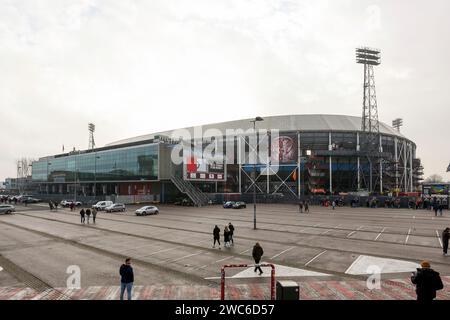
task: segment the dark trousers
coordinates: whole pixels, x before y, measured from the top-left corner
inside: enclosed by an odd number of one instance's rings
[[[234,233],[231,233],[229,237],[229,239],[234,245],[233,234]]]
[[[214,238],[214,243],[213,244],[215,247],[216,241],[219,245],[220,247],[220,238]]]
[[[448,248],[449,241],[448,243],[448,241],[444,241],[443,244],[443,253],[447,254]]]
[[[255,267],[254,272],[258,272],[256,271],[259,270],[260,274],[263,273],[263,272],[259,264],[260,260],[258,259],[257,261],[255,258],[255,265],[256,263]]]
[[[93,222],[94,224],[96,220],[96,216],[94,215],[93,215]]]
[[[85,221],[85,217],[83,216],[81,216],[81,223],[84,223]]]

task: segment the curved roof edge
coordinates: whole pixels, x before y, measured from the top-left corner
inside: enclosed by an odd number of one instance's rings
[[[357,131],[361,132],[361,117],[343,115],[321,114],[307,114],[303,115],[292,115],[268,116],[264,117],[264,121],[258,123],[257,129],[279,129],[285,131],[297,130],[304,131]],[[218,129],[224,133],[228,130],[234,130],[238,129],[247,130],[253,126],[250,122],[253,118],[244,119],[208,124],[171,130],[148,134],[120,140],[105,145],[110,146],[136,142],[152,139],[158,135],[164,135],[170,137],[172,133],[179,130],[187,131],[193,134],[195,128],[201,127],[203,132],[209,129]],[[400,137],[407,140],[401,133],[392,127],[380,121],[380,133]]]

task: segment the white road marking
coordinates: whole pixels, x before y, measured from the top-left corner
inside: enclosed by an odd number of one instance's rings
[[[411,228],[410,228],[407,235],[405,242],[406,245],[407,243],[411,233]]]
[[[326,250],[322,251],[322,252],[318,254],[306,263],[304,266],[307,266],[315,260],[326,252],[328,251]]]
[[[357,230],[357,231],[362,230],[364,226],[360,226]]]
[[[198,252],[193,254],[186,255],[182,257],[175,259],[173,259],[165,260],[164,263],[171,263],[176,262],[183,259],[194,256],[204,253],[206,252],[204,251],[200,251],[202,252]]]
[[[368,267],[373,266],[377,266],[382,274],[385,273],[393,273],[408,272],[415,271],[419,267],[420,267],[417,263],[409,261],[393,259],[379,257],[360,255],[351,265],[345,272],[345,274],[361,275],[366,274],[370,274]]]
[[[439,234],[438,230],[436,230],[436,234],[440,244],[441,248],[443,248],[443,245]]]
[[[355,231],[350,232],[347,236],[347,238],[348,238],[355,233],[357,232]]]
[[[252,249],[247,249],[243,251],[238,254],[243,254],[251,250]]]
[[[328,229],[328,230],[321,233],[321,235],[323,235],[331,231],[333,229]]]
[[[274,259],[282,254],[287,252],[293,249],[294,248],[296,247],[289,247],[289,248],[277,254],[270,258],[270,259]]]
[[[156,254],[169,251],[174,250],[178,248],[184,247],[182,246],[184,245],[179,245],[181,246],[178,246],[166,249],[161,250],[151,253],[150,254],[138,257],[138,259],[141,258],[150,256]]]
[[[191,270],[198,270],[203,269],[209,266],[215,264],[213,263],[217,263],[231,258],[234,258],[234,256],[230,256],[223,258],[215,261],[215,262],[203,265],[204,266],[197,267],[195,267]]]
[[[334,229],[340,228],[339,227],[343,224],[340,224],[336,226],[335,225]]]
[[[312,227],[316,227],[322,224],[320,223],[317,224]]]
[[[374,240],[375,241],[379,240],[378,239],[384,231],[385,231],[386,227],[384,227]]]

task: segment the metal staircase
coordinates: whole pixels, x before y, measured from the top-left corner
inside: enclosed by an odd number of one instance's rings
[[[181,192],[187,194],[189,198],[193,201],[196,206],[203,206],[207,205],[209,201],[209,197],[187,181],[175,175],[171,175],[170,179]]]

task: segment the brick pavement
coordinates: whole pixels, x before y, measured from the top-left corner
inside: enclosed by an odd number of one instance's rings
[[[337,281],[309,281],[300,283],[300,299],[305,300],[408,300],[415,299],[414,287],[408,279],[396,279],[392,280],[382,280],[381,289],[368,290],[364,281],[357,280]],[[114,300],[119,298],[119,286],[95,286],[78,289],[56,289],[39,292],[29,288],[13,287],[0,287],[0,300],[54,300],[59,299]],[[193,286],[179,285],[151,285],[149,286],[135,286],[133,290],[133,299],[144,300],[218,300],[220,296],[220,286],[207,286],[197,285]],[[235,285],[227,285],[226,299],[239,300],[270,299],[270,287],[266,284],[237,284]],[[444,284],[444,289],[438,292],[438,300],[450,300],[450,277],[442,277]]]

